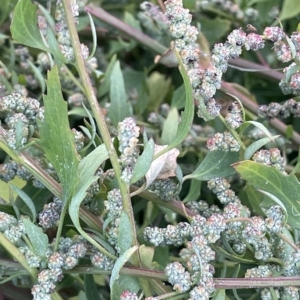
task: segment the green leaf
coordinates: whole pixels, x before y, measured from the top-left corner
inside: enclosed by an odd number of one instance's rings
[[[183,203],[187,203],[192,201],[196,201],[199,197],[201,192],[201,182],[195,179],[192,179],[191,182],[188,194],[187,195],[182,201]]]
[[[265,145],[270,142],[269,136],[264,138],[260,139],[254,142],[247,147],[244,154],[244,160],[247,160],[251,158],[255,152]],[[273,136],[273,138],[274,140],[280,136],[278,134],[277,136]]]
[[[261,123],[254,121],[246,121],[242,126],[242,130],[243,130],[249,125],[247,124],[251,124],[261,130],[266,136],[267,137],[273,142],[274,142],[274,140],[271,134],[267,128]]]
[[[50,51],[45,45],[42,39],[41,34],[37,25],[37,5],[33,4],[30,0],[20,0],[17,4],[14,11],[11,25],[10,30],[11,28],[12,37],[14,40],[22,44],[33,48],[37,48],[44,51]]]
[[[45,118],[43,122],[39,122],[40,132],[41,138],[39,143],[45,152],[46,156],[54,167],[59,177],[63,191],[63,201],[67,201],[72,194],[76,181],[78,161],[78,157],[75,149],[74,136],[70,129],[67,114],[67,104],[64,100],[61,91],[60,81],[59,80],[57,67],[56,66],[48,73],[47,88],[47,95],[44,95]]]
[[[168,114],[168,115],[163,124],[161,139],[161,144],[166,145],[171,144],[176,135],[178,129],[179,117],[178,110],[175,108],[171,108]]]
[[[250,161],[243,161],[232,165],[241,176],[241,178],[247,181],[247,183],[259,189],[269,193],[273,195],[281,201],[285,207],[288,215],[287,218],[287,223],[291,226],[300,229],[299,217],[300,213],[300,185],[298,179],[293,175],[286,175],[279,171],[274,167],[266,166],[262,164],[256,162]]]
[[[185,87],[183,83],[180,87],[179,87],[174,91],[171,103],[171,108],[176,107],[178,109],[180,109],[184,107],[185,105],[186,94],[185,93]]]
[[[119,227],[118,243],[117,244],[120,249],[120,253],[122,254],[127,250],[129,249],[132,243],[132,235],[133,229],[131,225],[130,220],[126,212],[126,211],[123,210],[121,213]]]
[[[37,212],[42,210],[44,205],[47,201],[53,197],[53,196],[49,190],[45,188],[38,188],[34,187],[31,181],[28,181],[26,185],[22,188],[22,191],[28,195],[33,202],[33,203]],[[17,199],[16,198],[15,203],[19,209],[20,210],[25,213],[29,214],[30,212],[28,206],[24,203],[23,199],[19,195]]]
[[[226,296],[225,289],[221,289],[217,290],[217,291],[215,295],[212,299],[215,300],[225,300],[226,298]]]
[[[209,41],[210,45],[212,45],[217,42],[219,42],[221,37],[227,33],[230,29],[231,27],[231,23],[230,21],[223,18],[217,17],[213,19],[209,19],[205,17],[201,19],[201,31]]]
[[[29,220],[24,218],[23,221],[25,227],[26,233],[33,247],[33,252],[39,256],[44,257],[48,249],[49,243],[48,236],[42,231],[41,227],[39,227],[35,225]]]
[[[138,293],[141,288],[137,277],[125,275],[120,275],[119,279],[118,280],[118,284],[124,288],[124,290],[127,290],[133,293]]]
[[[139,249],[139,254],[141,258],[142,263],[148,268],[151,269],[153,267],[152,264],[153,259],[155,250],[155,247],[145,246],[146,245],[141,245]]]
[[[82,229],[79,220],[79,210],[81,203],[87,194],[86,191],[90,185],[98,179],[98,177],[94,175],[98,167],[108,158],[108,154],[106,148],[104,144],[99,146],[85,157],[82,160],[79,164],[77,177],[78,181],[76,185],[74,193],[69,206],[69,214],[72,220],[74,225],[81,235],[84,237],[96,247],[100,246]]]
[[[15,6],[18,1],[16,0],[3,0],[5,1],[1,1],[0,18],[0,25],[8,18],[10,14],[13,10]]]
[[[124,265],[130,258],[133,254],[138,248],[138,246],[134,246],[125,251],[125,253],[120,256],[115,263],[114,267],[112,270],[110,281],[110,286],[112,294],[113,294],[113,286],[115,282],[119,277],[120,270],[121,270]]]
[[[279,18],[281,21],[297,16],[300,12],[300,8],[299,1],[297,0],[284,0],[284,2],[280,13]]]
[[[171,144],[166,147],[165,149],[158,153],[161,155],[176,147],[177,145],[181,144],[189,132],[190,131],[194,116],[194,103],[192,90],[190,82],[180,57],[178,53],[176,51],[176,55],[178,59],[179,63],[179,70],[183,79],[185,88],[186,96],[185,108],[183,112],[181,114],[181,121],[179,124],[178,128],[177,133]]]
[[[101,97],[108,93],[110,88],[110,81],[112,70],[113,70],[115,65],[117,61],[116,55],[114,55],[111,60],[109,64],[105,73],[105,76],[102,82],[101,83],[98,93],[99,95],[99,97]]]
[[[109,110],[109,116],[113,124],[117,126],[119,122],[123,121],[125,118],[130,116],[132,112],[131,104],[127,102],[127,96],[125,88],[124,81],[119,61],[117,61],[112,71],[110,79],[110,96],[111,104]]]
[[[227,151],[227,152],[222,151],[218,150],[219,151],[212,151],[208,152],[208,153],[204,159],[194,172],[184,177],[184,182],[186,179],[209,180],[216,177],[224,177],[235,174],[235,170],[230,166],[234,163],[238,161],[239,157],[239,153]]]
[[[24,191],[20,189],[16,186],[12,184],[9,184],[11,188],[15,191],[24,202],[27,206],[29,209],[31,213],[32,219],[34,222],[36,219],[36,209],[34,204],[32,200]]]
[[[247,201],[248,199],[247,203],[248,207],[252,207],[253,212],[259,215],[264,215],[264,214],[260,206],[260,203],[261,205],[263,199],[263,195],[254,189],[252,186],[248,185],[246,187]],[[245,204],[244,201],[243,203]]]
[[[96,282],[95,284],[94,278],[92,274],[85,274],[84,279],[84,289],[86,298],[90,300],[101,300],[100,294],[97,289]]]
[[[150,139],[147,143],[143,152],[139,157],[136,164],[135,164],[131,181],[132,184],[136,182],[140,179],[146,174],[150,167],[153,159],[154,151],[154,143],[152,139]]]

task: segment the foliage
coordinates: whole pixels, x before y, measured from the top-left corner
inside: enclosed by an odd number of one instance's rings
[[[137,1],[40,0],[34,3],[30,0],[2,0],[0,12],[0,273],[1,294],[6,299],[111,299],[115,300],[196,299],[299,299],[300,275],[299,223],[300,207],[299,189],[300,143],[299,125],[300,107],[298,100],[300,93],[300,9],[298,0],[205,1],[174,0],[145,2]]]

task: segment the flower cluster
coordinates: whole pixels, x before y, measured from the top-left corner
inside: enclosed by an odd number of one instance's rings
[[[238,152],[240,149],[240,145],[237,140],[233,137],[231,133],[230,133],[226,131],[223,133],[216,133],[211,139],[207,140],[206,144],[209,151],[218,151],[216,150],[229,151]]]
[[[166,179],[158,179],[154,180],[150,186],[147,188],[151,191],[157,194],[161,199],[165,201],[169,201],[177,197],[180,191],[179,190],[179,183],[173,178],[168,178]]]
[[[209,66],[205,70],[201,70],[198,64],[199,50],[195,43],[199,31],[193,26],[190,25],[192,17],[187,9],[182,8],[182,1],[169,0],[165,2],[166,8],[166,15],[169,21],[170,31],[172,36],[175,40],[175,46],[178,50],[194,91],[194,99],[199,102],[199,108],[198,115],[206,120],[213,119],[219,114],[221,107],[213,98],[217,89],[221,89],[221,84],[222,74],[226,72],[229,59],[233,59],[239,57],[242,52],[242,47],[245,46],[246,50],[258,50],[263,48],[265,44],[261,36],[255,33],[246,34],[241,28],[233,31],[229,35],[225,44],[220,43],[215,45],[212,51],[213,54]],[[240,119],[235,122],[239,123]]]
[[[224,178],[215,178],[208,181],[208,188],[213,191],[212,192],[216,194],[221,203],[225,205],[231,203],[236,202],[240,202],[239,198],[236,196],[235,192],[231,189],[230,188],[230,183]]]
[[[257,19],[259,15],[259,13],[256,9],[249,7],[245,8],[247,9],[242,9],[242,8],[239,4],[240,2],[228,0],[197,0],[196,3],[196,9],[199,10],[204,10],[204,11],[212,9],[219,9],[230,15],[235,17],[237,19],[246,23]]]
[[[137,16],[140,21],[142,25],[145,29],[147,34],[153,38],[159,41],[159,42],[166,43],[166,38],[168,34],[169,30],[167,24],[167,19],[165,15],[158,6],[148,1],[145,1],[140,4],[140,7],[142,11],[138,12]]]
[[[136,124],[133,118],[124,118],[124,121],[118,123],[118,130],[119,150],[121,154],[119,159],[122,167],[122,174],[121,178],[128,184],[129,184],[132,176],[133,170],[139,155],[138,139],[140,132],[140,128]]]
[[[295,117],[300,117],[300,104],[293,99],[288,99],[284,104],[280,104],[275,102],[273,102],[268,105],[262,105],[258,107],[257,112],[259,117],[264,118],[272,119],[276,117],[279,118],[286,118],[292,115]]]
[[[255,161],[261,163],[265,165],[273,166],[278,170],[284,173],[285,173],[284,168],[285,170],[285,160],[280,154],[280,150],[276,148],[273,148],[269,150],[260,150],[255,153],[252,158]]]
[[[25,145],[35,129],[37,128],[36,119],[44,120],[44,107],[41,107],[39,101],[35,99],[27,97],[17,92],[13,92],[0,98],[0,112],[6,113],[5,122],[7,127],[6,136],[5,138],[7,142],[9,147],[13,149],[19,149]]]
[[[46,228],[50,228],[54,226],[59,220],[63,204],[61,200],[59,198],[55,197],[54,196],[53,202],[44,205],[43,209],[39,214],[39,225],[46,229]]]
[[[86,255],[88,245],[85,241],[81,236],[75,236],[72,238],[61,238],[59,244],[58,251],[54,252],[49,248],[48,255],[49,255],[47,264],[48,268],[41,271],[38,275],[38,284],[34,285],[31,290],[34,300],[51,299],[51,295],[55,290],[57,282],[62,280],[63,276],[63,270],[68,270],[74,268],[78,264],[78,260]]]
[[[23,245],[22,236],[25,232],[25,228],[22,219],[17,220],[14,216],[8,214],[3,212],[0,212],[0,230],[9,241],[15,245],[19,246]]]
[[[61,0],[58,0],[57,5],[56,3],[55,18],[56,22],[55,27],[57,34],[57,39],[62,53],[68,62],[74,61],[74,52],[71,43],[70,36],[66,20],[65,14]],[[78,24],[78,18],[79,12],[83,9],[85,5],[85,1],[71,0],[71,7],[73,15],[75,18],[75,23]],[[82,55],[86,61],[89,55],[89,51],[86,45],[80,43]]]
[[[106,217],[110,220],[109,227],[108,231],[106,233],[108,237],[108,241],[109,241],[111,245],[116,245],[118,240],[119,230],[119,225],[121,213],[123,208],[123,204],[121,194],[119,189],[114,189],[110,191],[109,191],[107,195],[107,200],[103,202],[107,211]],[[121,250],[116,246],[115,246],[117,251]]]
[[[227,108],[228,113],[226,114],[225,119],[226,122],[230,128],[235,129],[239,127],[244,122],[243,118],[243,114],[241,106],[237,101],[232,102]]]
[[[288,38],[281,28],[277,27],[267,27],[263,34],[265,38],[273,42],[274,42],[274,51],[278,60],[285,62],[289,62],[294,59],[299,62],[300,56],[300,32],[295,32]],[[279,86],[284,94],[289,94],[300,95],[300,74],[298,66],[298,63],[293,62],[287,67],[283,70],[284,78],[280,82]]]

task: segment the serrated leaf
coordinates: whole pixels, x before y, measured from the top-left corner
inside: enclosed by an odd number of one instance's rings
[[[178,129],[179,117],[178,110],[175,108],[171,108],[163,124],[161,139],[161,143],[166,145],[171,144],[176,135]]]
[[[126,212],[126,211],[123,210],[121,213],[119,227],[118,243],[117,244],[120,249],[120,253],[122,254],[127,250],[129,249],[132,243],[132,235],[133,229],[131,225],[130,220]]]
[[[209,180],[216,177],[224,177],[235,174],[235,170],[230,166],[234,163],[238,161],[239,157],[239,152],[232,152],[228,151],[226,152],[218,150],[219,151],[212,151],[208,152],[208,153],[204,159],[194,172],[184,177],[184,182],[186,179]]]
[[[128,103],[127,98],[122,72],[120,67],[120,63],[121,62],[117,61],[113,68],[110,78],[110,98],[111,104],[109,108],[109,116],[113,124],[116,126],[127,117],[131,116],[132,110],[130,103]]]
[[[291,227],[295,227],[296,229],[300,229],[299,217],[300,213],[300,185],[298,180],[296,176],[292,175],[286,175],[279,171],[274,167],[266,166],[262,164],[256,162],[250,161],[244,161],[234,164],[233,166],[240,175],[242,179],[246,180],[248,184],[254,186],[254,187],[267,192],[273,195],[281,201],[285,207],[287,212],[287,222]]]
[[[247,160],[251,158],[255,152],[265,145],[270,142],[270,139],[267,137],[260,139],[254,142],[247,147],[244,154],[244,160]],[[280,136],[278,134],[277,136],[273,136],[273,138],[274,140]]]
[[[10,186],[18,195],[24,202],[26,204],[30,211],[32,216],[32,220],[35,221],[36,219],[36,209],[34,204],[32,200],[24,191],[20,189],[16,186],[12,184],[9,184]]]
[[[298,15],[300,12],[300,8],[299,1],[297,0],[284,0],[282,8],[280,13],[279,18],[282,21],[291,18]]]
[[[63,191],[63,201],[67,201],[72,194],[76,181],[77,175],[78,157],[75,149],[74,136],[70,129],[67,112],[67,104],[64,100],[61,91],[60,81],[59,80],[57,67],[55,66],[52,70],[48,72],[47,89],[47,95],[43,96],[45,110],[44,117],[44,121],[39,123],[41,138],[39,142],[40,145],[45,152],[46,156],[55,169],[59,177]]]
[[[94,175],[97,169],[101,164],[104,161],[108,158],[108,154],[106,148],[104,144],[99,146],[85,157],[83,159],[79,164],[78,169],[78,174],[76,174],[78,181],[75,187],[74,193],[71,200],[69,207],[69,214],[72,220],[74,225],[79,232],[89,241],[93,243],[93,240],[82,228],[79,221],[79,208],[82,202],[86,195],[86,191],[91,184],[96,181],[98,177]]]
[[[38,21],[37,20],[37,5],[33,4],[30,0],[20,0],[17,4],[14,10],[13,17],[10,29],[11,29],[12,37],[14,40],[22,44],[33,48],[37,48],[44,51],[50,51],[45,45],[42,39],[41,34],[37,25]]]
[[[39,227],[35,225],[29,220],[24,218],[23,221],[25,228],[26,233],[33,247],[33,252],[39,256],[44,257],[48,249],[49,243],[48,236],[42,231],[41,227]]]
[[[132,184],[136,182],[140,179],[146,174],[150,167],[153,159],[154,151],[154,143],[152,139],[150,139],[147,143],[143,152],[139,157],[136,164],[135,164],[131,181]]]
[[[84,279],[84,289],[86,298],[90,300],[101,300],[101,298],[99,293],[97,289],[96,282],[95,284],[94,278],[92,274],[85,274]]]
[[[113,294],[113,286],[115,282],[119,277],[120,270],[121,270],[124,265],[130,258],[133,254],[138,248],[138,246],[134,246],[125,251],[125,253],[120,256],[115,263],[113,268],[112,271],[110,281],[110,287]]]

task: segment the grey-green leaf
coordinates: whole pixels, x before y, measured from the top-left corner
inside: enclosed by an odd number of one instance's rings
[[[244,154],[244,159],[247,160],[251,158],[255,152],[265,145],[270,142],[270,138],[269,137],[265,137],[265,138],[260,139],[254,142],[247,147]],[[278,134],[277,136],[273,136],[274,140],[275,139],[280,136]]]
[[[123,210],[121,213],[119,225],[119,229],[118,242],[117,244],[120,249],[120,253],[122,254],[123,253],[130,248],[130,247],[132,243],[132,235],[133,229],[131,225],[130,220],[126,212]]]
[[[94,278],[92,274],[85,274],[84,279],[84,285],[85,295],[88,300],[101,300],[100,294],[97,289],[96,282],[95,284]]]
[[[146,174],[150,167],[153,159],[154,151],[154,143],[152,139],[150,139],[147,143],[143,152],[138,159],[137,162],[134,167],[133,174],[131,179],[131,183],[135,183],[136,182],[140,179]]]
[[[113,124],[116,126],[127,117],[131,116],[132,110],[130,103],[128,103],[127,98],[127,94],[125,88],[124,81],[119,61],[117,61],[114,66],[111,74],[110,81],[110,96],[111,104],[109,110],[109,116]]]
[[[189,179],[205,180],[209,180],[216,177],[224,177],[235,174],[235,170],[230,165],[238,161],[239,157],[239,153],[235,152],[226,152],[218,150],[219,151],[212,151],[208,152],[208,153],[204,159],[194,172],[184,177],[184,180]]]
[[[138,246],[134,246],[125,251],[117,260],[112,271],[110,281],[110,288],[113,289],[114,282],[119,278],[119,275],[120,271],[124,265],[130,258],[133,254],[138,248]]]
[[[20,189],[16,186],[12,184],[9,184],[10,186],[18,195],[24,202],[26,204],[30,211],[32,216],[32,220],[35,221],[36,219],[36,209],[34,204],[32,200],[24,191]]]
[[[25,227],[26,233],[33,247],[33,249],[34,253],[42,257],[44,257],[46,252],[48,249],[49,239],[48,241],[48,236],[44,233],[43,232],[41,228],[35,225],[29,220],[24,218],[23,221]]]

